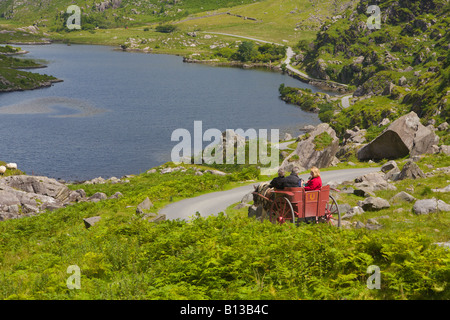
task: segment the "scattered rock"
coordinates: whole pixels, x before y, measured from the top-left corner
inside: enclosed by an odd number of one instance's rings
[[[108,198],[109,199],[118,199],[124,196],[123,195],[121,192],[120,192],[116,192],[116,193]]]
[[[158,223],[166,220],[166,215],[164,214],[158,214],[157,216],[149,219],[148,218],[148,222]]]
[[[283,141],[288,141],[293,139],[292,135],[289,133],[285,133]]]
[[[413,207],[413,212],[419,215],[432,213],[440,211],[446,211],[444,212],[450,211],[450,205],[441,200],[437,200],[436,198],[431,198],[433,199],[429,199],[417,200],[415,203]]]
[[[365,201],[359,201],[361,202],[357,204],[365,210],[363,211],[376,211],[390,207],[390,205],[388,201],[379,197],[369,197],[364,200]]]
[[[357,229],[360,229],[365,228],[365,224],[359,221],[357,221],[354,227]]]
[[[93,202],[98,202],[104,200],[106,200],[108,198],[106,194],[101,192],[97,192],[86,200]]]
[[[142,214],[146,211],[151,210],[149,209],[153,207],[153,205],[149,198],[147,197],[146,199],[137,206],[136,213],[141,214]]]
[[[390,202],[393,203],[399,202],[401,201],[412,202],[416,200],[413,196],[408,193],[404,191],[400,191],[402,192],[398,193],[390,199]]]
[[[434,243],[437,245],[445,248],[450,249],[450,241],[446,241],[448,242],[440,242]]]
[[[425,178],[425,175],[423,172],[414,161],[410,160],[404,165],[404,167],[403,168],[396,178],[396,180],[411,179]]]
[[[446,122],[442,123],[436,128],[440,131],[444,131],[448,130],[449,126],[450,125]]]
[[[94,225],[101,220],[101,217],[99,216],[94,216],[96,217],[92,217],[83,219],[86,229],[88,229]]]
[[[390,160],[392,161],[389,161],[382,166],[381,169],[382,172],[385,173],[395,168],[398,168],[397,164],[394,160]]]
[[[450,192],[450,185],[447,186],[443,188],[438,189],[434,189],[431,191],[436,192]]]

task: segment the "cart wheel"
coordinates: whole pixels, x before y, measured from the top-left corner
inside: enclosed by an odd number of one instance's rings
[[[325,216],[326,222],[331,223],[334,225],[336,224],[336,218],[337,220],[337,227],[341,227],[341,217],[340,213],[339,208],[335,199],[330,195],[329,200],[326,206],[325,212]]]
[[[295,223],[295,214],[291,202],[287,198],[283,197],[276,198],[268,212],[269,220],[273,223],[282,224],[287,222]]]

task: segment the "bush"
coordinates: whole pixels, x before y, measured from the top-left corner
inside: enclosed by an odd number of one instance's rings
[[[155,31],[163,33],[171,33],[177,30],[177,26],[168,24],[166,25],[158,25],[155,29]]]

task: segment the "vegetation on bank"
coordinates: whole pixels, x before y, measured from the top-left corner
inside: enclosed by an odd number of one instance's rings
[[[19,70],[16,69],[21,69],[38,68],[43,66],[31,60],[27,59],[20,59],[0,54],[0,92],[5,91],[26,90],[39,88],[43,86],[49,86],[52,81],[58,81],[55,77],[44,74],[40,74]]]

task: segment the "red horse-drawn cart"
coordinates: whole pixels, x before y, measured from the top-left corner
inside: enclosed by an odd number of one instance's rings
[[[341,223],[341,218],[338,205],[335,199],[330,195],[330,191],[336,189],[332,189],[327,185],[318,190],[312,191],[306,191],[301,187],[285,188],[282,190],[270,191],[263,194],[257,191],[252,193],[261,199],[264,204],[264,208],[267,213],[263,215],[263,219],[267,218],[273,223],[277,223],[282,224],[286,222],[295,223],[298,225],[299,222],[326,222],[331,223],[340,227]]]

